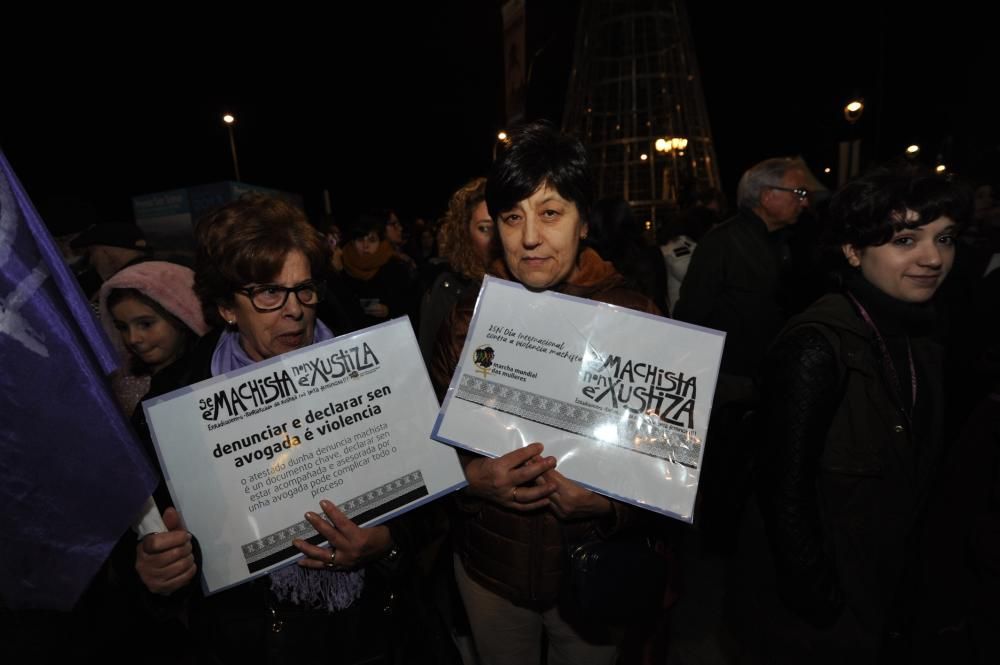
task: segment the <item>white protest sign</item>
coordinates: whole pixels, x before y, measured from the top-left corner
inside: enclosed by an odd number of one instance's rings
[[[518,284],[488,277],[484,282],[462,354],[432,435],[437,440],[495,458],[536,441],[544,443],[546,455],[556,456],[558,471],[594,491],[691,522],[712,402],[724,343],[723,333],[606,304],[551,292],[535,293]]]
[[[203,585],[209,594],[281,567],[302,556],[292,544],[294,538],[325,542],[302,517],[306,511],[319,512],[319,500],[328,498],[359,525],[375,525],[465,485],[465,479],[454,450],[428,438],[438,406],[408,319],[403,318],[288,353],[144,402],[144,407],[167,484],[188,529],[198,538],[204,556]]]

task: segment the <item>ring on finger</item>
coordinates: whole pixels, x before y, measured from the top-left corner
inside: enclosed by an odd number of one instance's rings
[[[512,502],[517,503],[517,493],[518,487],[516,486],[512,488],[512,493],[511,500]]]
[[[330,560],[324,564],[327,568],[332,568],[335,566],[335,562],[337,551],[333,549],[330,554]]]

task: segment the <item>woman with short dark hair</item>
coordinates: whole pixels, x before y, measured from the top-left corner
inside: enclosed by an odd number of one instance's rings
[[[495,459],[462,453],[462,461],[469,486],[457,495],[458,519],[454,521],[456,579],[466,607],[478,652],[486,665],[540,663],[543,630],[547,636],[549,665],[614,663],[617,653],[615,632],[583,615],[579,607],[567,599],[568,583],[564,571],[568,547],[595,538],[608,538],[633,524],[640,510],[588,490],[557,472],[555,458],[543,456],[543,445],[536,442]],[[592,183],[584,147],[578,140],[561,134],[546,124],[532,124],[512,132],[486,182],[486,202],[504,255],[489,266],[491,275],[518,282],[533,291],[550,290],[648,312],[657,310],[647,298],[623,287],[624,280],[612,265],[581,243],[588,233],[588,217],[592,203]],[[475,303],[475,292],[466,292],[442,328],[430,371],[440,397],[446,390],[460,355]]]
[[[764,384],[764,424],[756,463],[761,511],[769,540],[776,586],[778,603],[754,610],[754,627],[766,662],[873,662],[888,652],[905,654],[900,662],[911,662],[907,643],[914,635],[914,611],[921,592],[919,535],[935,468],[944,455],[942,350],[935,338],[937,318],[932,299],[953,265],[957,232],[970,214],[968,190],[941,176],[880,172],[850,183],[834,196],[830,208],[832,231],[845,260],[843,290],[822,298],[788,323],[768,354]]]

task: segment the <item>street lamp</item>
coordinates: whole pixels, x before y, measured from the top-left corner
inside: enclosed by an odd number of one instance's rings
[[[233,125],[235,122],[235,117],[231,114],[227,113],[222,116],[222,118],[227,127],[228,131],[231,150],[236,180],[237,182],[241,181],[239,169],[236,149],[233,129]]]
[[[859,96],[849,100],[843,108],[843,114],[849,126],[849,130],[845,140],[840,140],[838,148],[838,174],[837,179],[838,187],[843,186],[849,178],[857,176],[860,171],[860,155],[861,141],[860,136],[855,127],[856,123],[860,119],[865,107],[863,101]]]
[[[509,136],[506,131],[500,130],[496,136],[497,140],[493,143],[493,156],[492,154],[493,161],[496,161],[497,157],[498,148],[500,144],[509,145]]]
[[[852,125],[859,120],[864,110],[864,103],[859,97],[850,101],[845,105],[844,110],[845,119]]]

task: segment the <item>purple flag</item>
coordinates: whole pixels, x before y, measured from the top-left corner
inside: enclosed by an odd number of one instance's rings
[[[135,436],[118,409],[104,376],[117,365],[117,358],[68,266],[0,151],[0,599],[9,608],[71,609],[157,483],[155,476]]]

